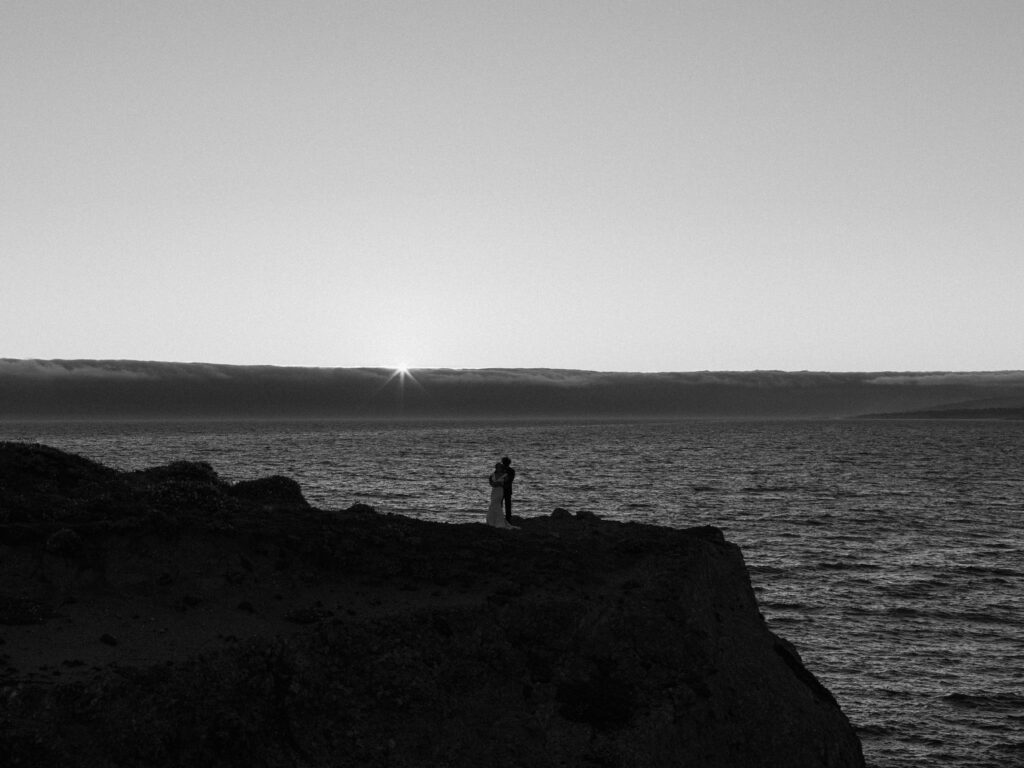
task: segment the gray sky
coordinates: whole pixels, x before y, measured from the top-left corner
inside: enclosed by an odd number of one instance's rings
[[[0,357],[115,358],[318,366],[548,367],[608,370],[990,370],[1024,368],[1024,2],[822,2],[489,2],[140,2],[0,0]]]

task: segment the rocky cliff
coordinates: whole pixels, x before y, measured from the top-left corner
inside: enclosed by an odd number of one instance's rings
[[[364,505],[333,513],[308,507],[294,482],[281,477],[231,485],[204,464],[184,463],[124,474],[50,448],[6,443],[0,449],[0,736],[9,766],[474,766],[863,766],[859,741],[831,695],[804,666],[792,645],[768,631],[758,611],[741,552],[713,528],[678,530],[603,521],[558,511],[549,517],[522,519],[517,532],[378,515]]]

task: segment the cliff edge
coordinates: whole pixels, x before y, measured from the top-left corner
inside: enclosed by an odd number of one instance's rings
[[[44,446],[0,443],[0,737],[8,766],[637,766],[752,766],[856,768],[864,765],[858,738],[830,694],[804,666],[793,646],[769,631],[759,613],[741,552],[714,528],[679,530],[603,521],[558,510],[551,517],[519,519],[517,532],[380,515],[361,504],[340,512],[310,508],[294,481],[280,477],[229,485],[206,464],[185,462],[126,474]]]

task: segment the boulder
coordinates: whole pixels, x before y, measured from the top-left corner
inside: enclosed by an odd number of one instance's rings
[[[275,475],[270,477],[247,481],[238,482],[231,487],[229,493],[236,498],[251,503],[274,507],[278,506],[297,507],[301,508],[309,506],[301,491],[299,484],[290,478]]]

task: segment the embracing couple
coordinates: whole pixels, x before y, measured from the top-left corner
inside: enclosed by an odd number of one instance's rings
[[[516,472],[511,465],[511,460],[507,456],[495,465],[495,469],[488,479],[491,489],[491,498],[487,516],[487,524],[499,528],[514,528],[511,524],[512,486]]]

